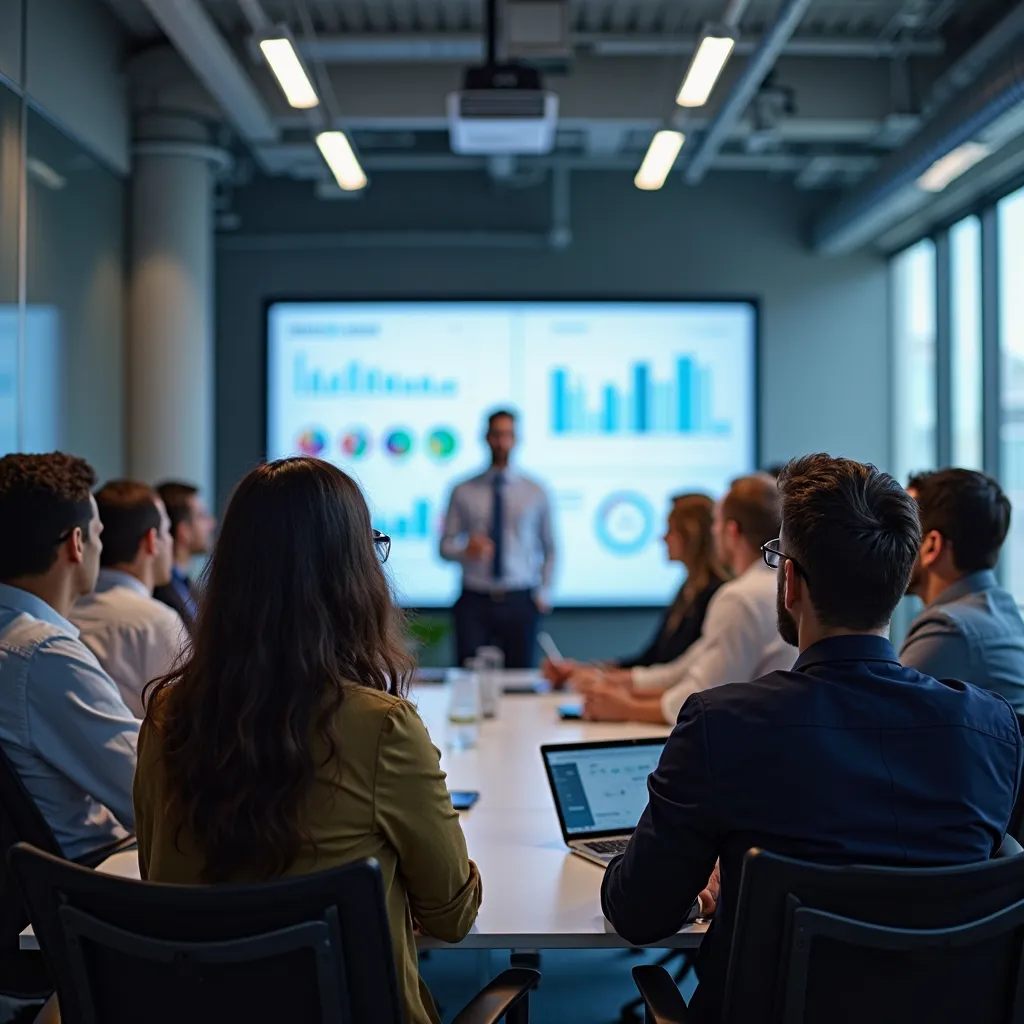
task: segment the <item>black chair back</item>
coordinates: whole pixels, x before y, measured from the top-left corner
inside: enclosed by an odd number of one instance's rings
[[[1008,834],[1014,837],[1019,843],[1022,839],[1022,831],[1024,831],[1024,784],[1022,784],[1015,803],[1007,830]],[[1017,711],[1016,715],[1019,727],[1024,737],[1024,714]]]
[[[29,843],[46,852],[57,856],[61,856],[61,849],[52,831],[4,751],[0,746],[0,855],[3,859],[0,868],[0,951],[16,950],[19,932],[28,924],[28,913],[23,905],[7,860],[8,850],[19,841]]]
[[[1024,856],[1005,857],[964,867],[934,868],[830,867],[806,863],[754,849],[745,858],[727,980],[723,1024],[903,1024],[911,1020],[981,1024],[1024,1023],[1024,975],[1020,972],[1024,939]]]
[[[221,1024],[225,1021],[285,1021],[297,1024],[401,1024],[402,1017],[379,867],[368,860],[310,875],[255,885],[185,886],[130,881],[91,871],[20,843],[10,852],[10,861],[28,905],[34,928],[55,980],[63,1024],[182,1024]]]

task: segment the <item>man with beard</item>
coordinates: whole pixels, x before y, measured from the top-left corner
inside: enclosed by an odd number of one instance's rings
[[[715,920],[699,951],[697,970],[700,983],[689,1007],[697,1024],[720,1019],[743,857],[750,847],[826,864],[956,865],[989,859],[1001,843],[1018,791],[1023,747],[1015,716],[1005,699],[963,683],[943,683],[900,664],[887,636],[891,614],[905,592],[922,538],[916,503],[890,475],[851,460],[812,455],[791,462],[780,475],[781,537],[764,545],[765,560],[778,573],[778,627],[783,638],[801,651],[793,669],[696,693],[688,699],[649,784],[649,803],[624,855],[608,867],[601,892],[604,912],[621,936],[634,945],[655,944],[676,932],[719,861],[720,895]]]
[[[922,526],[922,544],[907,592],[922,599],[926,607],[910,627],[899,658],[903,664],[935,677],[961,679],[1003,695],[1018,712],[1024,712],[1024,623],[1013,595],[999,585],[994,570],[1010,526],[1011,504],[996,481],[981,472],[952,468],[912,477],[907,492],[917,500]]]

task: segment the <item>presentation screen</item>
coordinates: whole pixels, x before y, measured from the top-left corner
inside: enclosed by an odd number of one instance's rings
[[[307,454],[330,460],[360,481],[377,528],[394,538],[389,566],[398,597],[406,607],[437,607],[452,603],[460,588],[460,567],[441,560],[438,549],[447,498],[455,482],[485,470],[490,457],[483,439],[488,412],[507,407],[517,415],[519,443],[513,457],[514,468],[544,484],[552,502],[557,558],[552,600],[562,606],[648,606],[665,604],[681,583],[682,567],[667,563],[663,539],[671,495],[697,491],[719,497],[730,479],[755,468],[757,309],[746,302],[277,302],[268,307],[267,457]]]

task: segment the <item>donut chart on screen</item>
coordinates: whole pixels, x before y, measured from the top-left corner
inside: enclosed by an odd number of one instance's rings
[[[440,558],[440,537],[453,485],[487,468],[486,416],[499,408],[516,412],[518,442],[512,466],[542,484],[550,497],[557,555],[553,594],[556,605],[663,607],[679,589],[681,567],[667,563],[662,537],[672,495],[691,491],[719,497],[731,479],[756,467],[756,369],[757,307],[753,301],[492,301],[275,302],[267,308],[267,452],[270,459],[302,453],[334,461],[354,478],[366,497],[374,526],[394,538],[387,571],[400,603],[413,608],[448,607],[460,592],[460,567]]]
[[[654,511],[646,498],[641,494],[633,492],[618,492],[610,495],[599,506],[595,526],[598,537],[603,546],[616,555],[625,556],[632,555],[646,546],[653,537],[655,520]]]

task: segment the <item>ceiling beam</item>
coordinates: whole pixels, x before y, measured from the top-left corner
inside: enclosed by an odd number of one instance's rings
[[[364,34],[325,35],[299,41],[299,48],[307,59],[318,59],[328,63],[472,63],[484,60],[484,48],[481,36],[474,34],[414,34],[368,33]],[[887,59],[895,57],[942,56],[946,46],[940,37],[900,41],[835,36],[790,39],[781,52],[789,56],[858,59]],[[685,36],[582,32],[573,34],[570,40],[573,48],[604,57],[653,56],[687,56],[694,51],[699,37]],[[742,56],[752,54],[760,43],[755,37],[738,41],[735,53]]]

